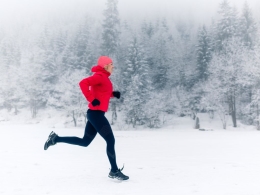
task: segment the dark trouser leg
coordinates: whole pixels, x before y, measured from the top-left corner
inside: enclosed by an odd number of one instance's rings
[[[104,115],[104,112],[100,111],[96,111],[88,110],[87,115],[88,121],[94,126],[97,131],[105,140],[107,144],[107,146],[106,150],[109,161],[110,162],[112,171],[116,171],[118,169],[116,161],[116,156],[114,147],[115,143],[115,139],[110,125],[108,121]]]
[[[117,164],[116,161],[116,156],[114,147],[115,143],[115,139],[113,134],[110,134],[105,137],[103,137],[105,140],[107,144],[107,150],[106,148],[107,154],[107,155],[109,159],[111,166],[112,171],[115,172],[117,170],[118,170]]]
[[[95,137],[97,133],[97,132],[91,123],[88,121],[85,128],[85,133],[83,138],[73,137],[57,137],[55,141],[58,143],[65,143],[87,147],[92,141]]]

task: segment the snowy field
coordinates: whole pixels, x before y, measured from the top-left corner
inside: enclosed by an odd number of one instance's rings
[[[142,130],[114,131],[116,141],[117,163],[121,167],[125,164],[124,174],[131,176],[129,180],[122,182],[108,178],[109,164],[105,151],[105,141],[98,135],[88,148],[63,144],[58,144],[44,152],[43,148],[44,143],[52,129],[61,136],[83,136],[83,128],[52,128],[47,125],[25,125],[0,123],[0,157],[0,195],[42,195],[46,194],[57,195],[98,195],[142,195],[146,194],[153,195],[190,195],[194,194],[203,195],[260,195],[260,132],[252,129],[241,127],[235,130],[231,128],[227,130],[215,129],[211,131],[198,131],[181,125],[184,121],[172,127],[156,130]]]

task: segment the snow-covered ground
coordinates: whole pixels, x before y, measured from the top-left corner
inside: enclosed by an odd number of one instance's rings
[[[94,195],[98,194],[105,195],[136,195],[140,194],[159,195],[260,195],[260,132],[250,127],[241,126],[237,129],[230,128],[223,130],[214,123],[200,121],[206,128],[210,128],[214,131],[202,131],[191,129],[191,119],[187,118],[174,119],[173,124],[158,130],[142,130],[114,131],[116,142],[117,162],[120,167],[125,164],[124,174],[131,176],[129,180],[122,182],[108,178],[109,164],[105,151],[105,141],[98,135],[88,148],[63,144],[58,144],[44,152],[43,148],[44,143],[52,130],[61,136],[83,136],[83,128],[72,128],[57,127],[53,128],[49,125],[43,124],[31,124],[24,125],[5,122],[0,122],[0,195],[42,195],[46,194],[57,195]]]

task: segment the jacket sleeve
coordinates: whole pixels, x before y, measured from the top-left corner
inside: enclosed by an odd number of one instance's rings
[[[89,89],[90,85],[91,86],[97,85],[101,83],[102,76],[97,74],[94,74],[94,75],[84,79],[79,82],[79,85],[82,92],[86,99],[90,102],[92,102],[95,98],[94,96]]]

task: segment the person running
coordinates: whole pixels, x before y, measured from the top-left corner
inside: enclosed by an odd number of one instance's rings
[[[86,147],[92,142],[98,132],[102,136],[107,144],[106,150],[107,154],[111,167],[108,177],[113,178],[120,180],[127,180],[130,178],[122,173],[123,168],[119,169],[116,162],[116,155],[114,146],[115,144],[115,139],[110,124],[105,116],[105,112],[107,112],[109,105],[109,101],[111,97],[120,98],[120,91],[113,91],[113,87],[111,82],[109,78],[113,71],[113,64],[112,59],[106,56],[101,56],[98,60],[98,64],[90,69],[94,74],[91,76],[80,81],[79,85],[82,92],[85,97],[89,103],[88,105],[87,116],[88,121],[87,121],[83,138],[73,137],[62,137],[58,136],[55,132],[51,132],[44,146],[44,150],[46,150],[57,143],[64,143]]]

